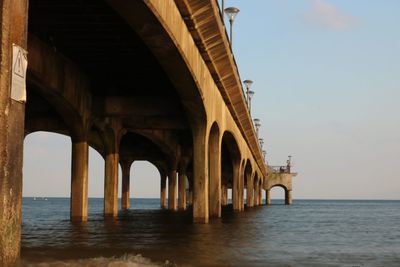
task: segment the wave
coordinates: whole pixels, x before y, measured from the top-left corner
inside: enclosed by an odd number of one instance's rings
[[[24,263],[23,266],[30,267],[176,267],[177,265],[167,260],[162,264],[158,264],[153,262],[149,259],[144,257],[140,254],[134,255],[130,254],[126,254],[120,257],[112,257],[108,258],[104,257],[100,257],[84,259],[75,260],[57,261],[53,261],[37,263]]]

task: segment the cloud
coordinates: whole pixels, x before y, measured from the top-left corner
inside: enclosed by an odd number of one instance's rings
[[[304,14],[304,18],[308,23],[322,27],[331,29],[336,30],[343,30],[356,27],[360,24],[360,20],[358,18],[345,14],[336,7],[325,0],[312,0],[312,9]]]

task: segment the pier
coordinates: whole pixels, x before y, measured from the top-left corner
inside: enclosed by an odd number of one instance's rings
[[[44,131],[70,136],[72,144],[70,220],[76,222],[88,221],[88,176],[89,146],[99,152],[104,159],[104,217],[118,217],[118,170],[120,164],[122,171],[122,209],[129,209],[130,167],[134,161],[145,160],[155,165],[160,172],[160,208],[185,211],[190,204],[194,223],[207,223],[212,219],[221,217],[221,208],[228,204],[228,190],[231,190],[233,210],[237,212],[256,206],[270,204],[270,190],[277,185],[285,189],[286,204],[292,204],[292,178],[295,174],[291,172],[290,165],[277,169],[266,163],[244,90],[218,3],[214,0],[104,0],[99,1],[51,0],[3,0],[1,6],[0,120],[0,266],[12,266],[19,257],[21,240],[21,218],[24,138],[33,132]],[[267,197],[263,204],[263,190]]]

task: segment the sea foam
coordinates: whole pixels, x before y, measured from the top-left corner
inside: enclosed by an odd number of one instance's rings
[[[104,257],[100,257],[84,259],[73,260],[61,261],[53,261],[37,263],[26,263],[22,266],[31,267],[143,267],[176,267],[176,264],[172,263],[167,260],[164,264],[158,264],[153,262],[149,259],[144,257],[140,254],[134,255],[130,254],[126,254],[120,257],[112,257],[108,258]]]

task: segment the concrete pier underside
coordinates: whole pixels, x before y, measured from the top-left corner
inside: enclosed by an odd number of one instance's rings
[[[153,0],[127,1],[123,0],[91,1],[58,0],[54,1],[3,0],[1,4],[0,146],[0,266],[12,266],[19,257],[21,232],[22,174],[23,140],[28,134],[39,131],[55,132],[71,137],[72,154],[71,163],[71,221],[88,221],[88,150],[91,146],[104,157],[104,216],[118,216],[118,166],[122,166],[122,209],[129,209],[130,167],[134,161],[146,160],[154,164],[160,172],[160,206],[175,211],[184,210],[191,204],[194,222],[206,223],[212,218],[221,217],[221,207],[228,204],[228,189],[232,189],[233,210],[244,211],[244,189],[247,188],[247,207],[261,205],[261,190],[269,190],[269,171],[265,164],[245,101],[239,76],[215,1]],[[28,51],[27,103],[11,100],[12,44],[16,44]],[[291,185],[286,196],[291,204]]]

